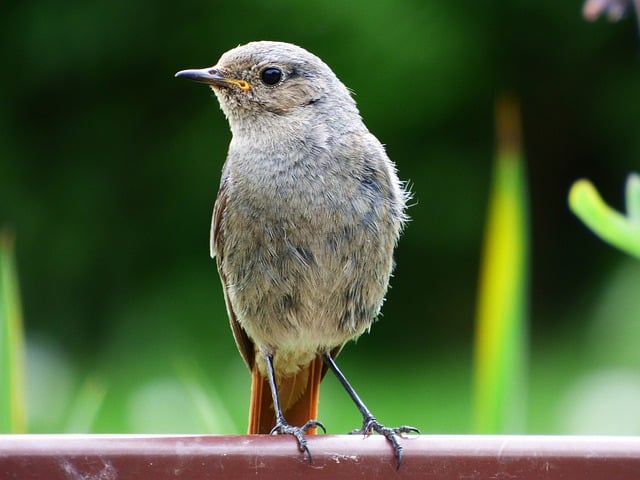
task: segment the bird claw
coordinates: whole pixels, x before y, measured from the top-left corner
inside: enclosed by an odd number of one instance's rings
[[[312,463],[312,457],[308,447],[306,439],[305,440],[304,435],[309,429],[316,428],[322,429],[324,433],[326,433],[326,429],[322,423],[316,420],[308,420],[302,427],[298,427],[290,425],[283,420],[280,420],[273,428],[270,433],[271,435],[282,434],[291,435],[295,437],[298,443],[299,449],[302,452],[307,454],[309,459],[309,463]]]
[[[397,462],[396,469],[399,469],[402,461],[402,453],[403,447],[399,444],[398,436],[403,434],[414,433],[418,434],[421,432],[417,428],[410,426],[403,426],[390,428],[379,423],[374,417],[364,419],[362,427],[351,432],[351,434],[360,434],[366,436],[371,435],[374,431],[383,436],[391,443],[394,450],[394,454]]]

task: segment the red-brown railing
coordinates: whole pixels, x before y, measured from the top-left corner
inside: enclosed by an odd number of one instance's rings
[[[47,435],[0,435],[0,479],[77,480],[92,480],[239,479],[367,479],[390,478],[423,479],[471,479],[540,480],[544,479],[583,480],[640,480],[640,437],[518,436],[458,436],[424,435],[402,439],[404,460],[398,471],[392,450],[384,438],[377,436],[321,435],[307,437],[314,462],[298,452],[295,439],[285,436],[255,435],[251,436]]]

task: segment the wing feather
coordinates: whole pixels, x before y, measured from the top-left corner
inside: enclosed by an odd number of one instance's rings
[[[221,280],[230,324],[236,344],[241,355],[250,370],[254,367],[255,353],[254,345],[244,330],[238,322],[231,303],[228,292],[229,286],[223,269],[224,259],[224,232],[221,228],[227,204],[228,178],[225,171],[223,171],[223,177],[214,208],[211,229],[210,248],[211,256],[216,259],[216,263]]]

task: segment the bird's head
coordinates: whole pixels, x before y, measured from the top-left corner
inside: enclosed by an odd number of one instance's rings
[[[357,112],[355,105],[348,91],[324,62],[304,49],[289,43],[265,41],[259,41],[240,46],[223,54],[215,66],[209,68],[184,70],[176,73],[176,77],[181,77],[209,85],[215,93],[225,114],[231,123],[267,115],[287,116],[306,109],[336,110],[332,107],[337,103],[341,105],[343,109]]]

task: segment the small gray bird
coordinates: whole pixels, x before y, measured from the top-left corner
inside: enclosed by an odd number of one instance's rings
[[[378,422],[352,388],[333,360],[345,344],[368,330],[381,309],[393,267],[393,251],[406,218],[407,193],[382,145],[367,129],[348,90],[322,60],[296,45],[260,40],[227,51],[213,68],[180,71],[175,75],[210,85],[229,123],[232,136],[215,206],[211,231],[211,254],[216,258],[233,334],[242,356],[252,372],[252,390],[248,433],[281,433],[294,435],[301,450],[311,457],[304,435],[324,426],[316,420],[320,381],[328,368],[334,372],[363,415],[363,427],[357,431],[366,435],[375,431],[385,436],[393,445],[398,467],[403,456],[398,434],[418,431],[412,427],[387,428]]]

